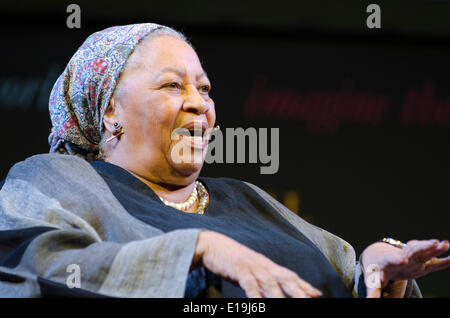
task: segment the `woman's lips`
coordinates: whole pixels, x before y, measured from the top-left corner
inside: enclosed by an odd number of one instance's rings
[[[184,143],[189,144],[190,147],[202,149],[206,147],[208,143],[208,132],[203,129],[201,124],[191,128],[182,127],[175,129],[174,133],[176,134],[175,140],[178,140]]]
[[[190,145],[190,146],[194,148],[198,148],[203,149],[207,144],[207,139],[202,137],[203,136],[193,136],[179,135],[180,137],[180,141]]]

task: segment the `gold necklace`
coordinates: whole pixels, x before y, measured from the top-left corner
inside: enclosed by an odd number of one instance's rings
[[[199,204],[197,209],[197,213],[199,214],[203,214],[209,202],[209,194],[205,187],[201,183],[197,181],[198,183],[198,184]]]
[[[198,181],[196,181],[194,188],[190,195],[186,201],[182,203],[177,203],[166,200],[161,197],[159,197],[162,202],[166,205],[182,211],[186,211],[194,204],[198,196],[199,204],[196,213],[203,214],[205,210],[209,200],[209,195],[204,186]]]

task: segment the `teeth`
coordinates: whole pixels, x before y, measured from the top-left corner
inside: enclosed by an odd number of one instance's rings
[[[203,143],[203,138],[199,136],[185,136],[182,138],[186,138],[190,141],[188,142],[192,142],[197,145],[202,145]]]
[[[189,136],[185,137],[188,138],[192,140],[197,143],[198,142],[202,142],[203,138],[198,136]]]
[[[202,142],[203,138],[202,136],[197,136],[183,135],[183,138],[187,138],[191,139],[195,142]]]
[[[184,138],[191,138],[191,140],[195,143],[202,143],[205,136],[204,137],[204,133],[203,129],[194,129],[178,128],[176,131],[176,133],[180,136]]]

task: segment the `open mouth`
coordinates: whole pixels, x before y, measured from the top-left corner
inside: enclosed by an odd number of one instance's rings
[[[178,128],[176,131],[178,135],[182,136],[193,137],[199,137],[203,138],[206,130],[201,129],[187,128]]]
[[[196,122],[191,122],[186,125],[182,127],[177,128],[174,132],[180,137],[181,141],[188,143],[191,146],[195,148],[204,148],[206,145],[208,140],[207,136],[207,132],[208,124],[204,122],[198,121],[194,121]]]

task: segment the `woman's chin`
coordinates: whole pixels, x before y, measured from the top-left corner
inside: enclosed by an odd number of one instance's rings
[[[180,175],[186,177],[192,176],[193,174],[198,175],[203,165],[203,161],[201,162],[196,162],[198,163],[192,162],[193,163],[187,162],[176,163],[172,162],[171,164],[175,171]]]
[[[182,152],[177,149],[172,147],[170,153],[168,157],[168,161],[175,171],[179,174],[183,176],[189,176],[195,173],[198,174],[202,168],[205,158],[204,147],[195,148],[191,146],[188,152],[186,147]]]

